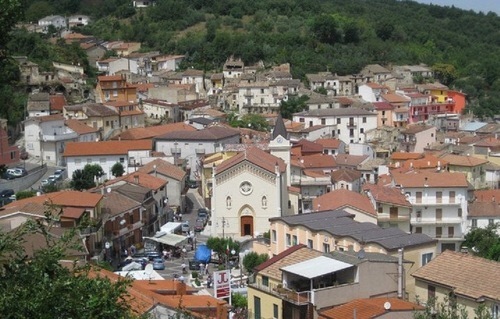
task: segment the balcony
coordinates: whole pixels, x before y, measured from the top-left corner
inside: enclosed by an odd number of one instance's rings
[[[254,96],[251,91],[247,91],[245,92],[244,92],[243,96],[246,98],[252,98]]]
[[[271,284],[267,286],[263,285],[259,283],[254,283],[249,286],[262,291],[269,293],[273,295],[296,305],[306,305],[311,302],[311,292],[309,291],[297,292],[287,288],[282,287],[281,285],[277,285]]]
[[[171,154],[181,154],[181,148],[171,148]]]
[[[47,142],[54,142],[68,140],[74,139],[78,138],[78,134],[72,130],[66,129],[62,130],[57,130],[50,134],[44,133],[41,136],[42,141]]]
[[[201,148],[196,148],[195,151],[196,154],[205,154],[206,150],[205,152],[205,149]]]
[[[348,124],[347,122],[347,127],[350,128],[356,128],[357,124],[353,122],[349,122]]]
[[[80,234],[83,236],[88,236],[97,233],[101,229],[102,225],[102,220],[99,220],[97,223],[91,226],[81,229],[80,230]]]
[[[456,225],[460,225],[463,221],[460,217],[448,218],[437,219],[434,217],[413,217],[410,219],[410,223],[415,226],[428,225],[452,225],[452,224]]]

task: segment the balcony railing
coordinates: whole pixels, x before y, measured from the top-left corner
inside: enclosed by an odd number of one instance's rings
[[[74,139],[78,138],[78,134],[75,132],[71,130],[64,130],[66,131],[55,132],[51,134],[43,134],[41,139],[45,142],[52,141],[58,141]]]
[[[205,154],[206,150],[205,152],[205,149],[201,148],[196,148],[195,151],[196,154]]]
[[[181,148],[171,148],[171,153],[174,154],[180,154],[181,152]]]
[[[356,123],[352,122],[348,122],[350,123],[347,123],[347,127],[350,128],[355,128],[357,126]]]
[[[296,292],[290,289],[282,287],[278,285],[272,285],[266,286],[258,283],[254,283],[249,285],[259,290],[264,291],[279,297],[282,299],[287,301],[296,305],[306,305],[311,302],[311,291]]]

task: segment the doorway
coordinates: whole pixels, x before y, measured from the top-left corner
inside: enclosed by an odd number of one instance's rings
[[[252,236],[253,238],[253,216],[249,216],[247,215],[241,217],[241,236]]]

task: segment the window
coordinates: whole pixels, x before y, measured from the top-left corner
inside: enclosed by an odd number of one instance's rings
[[[337,124],[341,124],[341,118],[337,118],[336,121]]]
[[[323,243],[323,252],[325,253],[329,253],[330,251],[330,245],[327,243]]]
[[[436,192],[436,203],[442,203],[442,193],[443,192],[440,191]]]
[[[338,136],[339,135],[341,134],[341,130],[339,128],[337,131]]]
[[[110,122],[108,121],[104,122],[106,123],[105,126],[108,127],[110,126]]]
[[[265,276],[262,276],[262,285],[267,287],[268,285],[269,287],[269,277]]]
[[[261,91],[261,94],[264,94],[264,89],[259,90]]]
[[[279,310],[278,305],[274,304],[273,305],[273,319],[279,319]]]
[[[312,239],[308,239],[307,243],[307,247],[311,249],[313,249],[313,241]]]
[[[81,159],[75,159],[75,164],[79,165],[80,163],[81,165]]]
[[[272,242],[276,242],[277,235],[276,230],[272,230],[271,232],[271,236]]]
[[[378,205],[377,210],[378,214],[382,214],[383,212],[383,207],[379,202]]]
[[[299,122],[304,123],[305,122],[304,118],[299,118]]]
[[[453,226],[449,226],[448,229],[448,236],[449,238],[453,238],[454,236],[454,228]]]
[[[427,254],[422,254],[422,260],[421,258],[422,263],[421,266],[424,266],[425,265],[432,260],[433,253],[425,253]]]
[[[298,244],[298,239],[296,235],[293,235],[292,240],[292,245],[294,245],[294,246]]]
[[[477,228],[477,219],[472,219],[472,228]]]
[[[436,220],[441,221],[442,219],[442,209],[436,209]]]
[[[494,224],[494,219],[489,219],[488,221],[488,225],[491,226],[495,225]]]
[[[365,117],[362,118],[362,123],[367,123],[367,118]]]
[[[420,234],[422,233],[422,227],[416,227],[415,229],[415,233]]]
[[[431,299],[435,299],[435,296],[436,290],[435,286],[429,285],[428,286],[428,300]]]
[[[267,208],[267,197],[265,196],[263,196],[261,200],[262,208]]]
[[[462,208],[458,208],[458,217],[460,217],[461,219],[462,215]]]
[[[122,157],[120,158],[119,159],[120,163],[122,163],[122,165],[125,161],[126,160]]]
[[[442,236],[442,227],[436,227],[436,231],[435,229],[436,234],[436,238],[441,238]]]
[[[449,203],[455,203],[455,191],[450,191],[449,194]]]
[[[422,192],[416,192],[416,203],[422,203]]]
[[[232,204],[232,200],[230,196],[227,196],[226,199],[226,208],[231,208]]]
[[[286,244],[287,246],[291,246],[291,236],[290,234],[286,234]]]
[[[349,129],[349,137],[354,137],[354,129]]]
[[[254,297],[254,313],[255,311],[254,318],[257,319],[262,319],[261,314],[261,299],[259,297],[255,296]]]
[[[92,163],[92,159],[91,158],[87,158],[87,163],[90,164]]]
[[[113,90],[113,96],[116,97],[118,96],[118,91],[117,90]]]
[[[496,304],[495,304],[491,306],[491,311],[492,319],[499,319],[500,317],[500,305]]]
[[[364,128],[360,128],[360,133],[363,134],[364,132]]]
[[[326,119],[325,118],[321,118],[321,125],[326,125]]]

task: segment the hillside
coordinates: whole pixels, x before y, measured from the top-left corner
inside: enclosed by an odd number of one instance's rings
[[[468,94],[471,108],[479,115],[491,115],[497,112],[496,107],[500,102],[500,60],[500,19],[495,13],[481,14],[458,9],[421,4],[412,1],[380,0],[257,0],[253,1],[231,0],[158,0],[156,6],[137,10],[132,8],[129,0],[86,0],[81,2],[74,0],[59,0],[33,1],[29,0],[26,15],[32,19],[47,11],[32,9],[42,2],[55,13],[70,14],[74,12],[86,13],[94,17],[95,22],[79,31],[107,40],[117,39],[142,42],[144,50],[158,50],[168,53],[187,54],[186,67],[190,66],[208,71],[220,70],[227,57],[231,55],[241,57],[247,64],[262,60],[268,65],[289,62],[295,77],[304,79],[304,74],[328,70],[342,75],[358,72],[364,65],[372,63],[386,64],[411,64],[424,63],[434,67],[442,82],[462,90]]]

